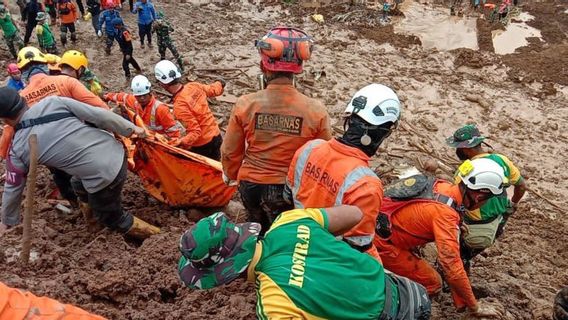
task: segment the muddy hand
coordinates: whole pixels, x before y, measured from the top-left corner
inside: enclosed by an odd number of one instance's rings
[[[487,318],[492,319],[501,319],[504,313],[499,306],[486,302],[479,301],[478,304],[477,310],[469,312],[470,319],[483,318],[483,319]]]

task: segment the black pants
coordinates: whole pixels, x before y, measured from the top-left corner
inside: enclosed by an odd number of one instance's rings
[[[116,230],[120,232],[125,233],[129,231],[133,223],[133,216],[127,212],[123,210],[121,203],[121,192],[127,177],[127,162],[125,158],[118,174],[112,183],[98,192],[92,193],[88,193],[84,187],[80,179],[73,177],[71,183],[80,201],[88,203],[97,221],[112,230]]]
[[[81,14],[81,16],[84,16],[85,14],[85,10],[83,5],[82,0],[76,0],[77,6]]]
[[[105,42],[106,45],[105,50],[106,54],[109,55],[111,51],[112,46],[115,39],[115,36],[110,34],[106,33],[106,37]]]
[[[25,31],[24,42],[26,46],[28,44],[33,31],[37,24],[36,20],[32,21],[28,20],[26,24],[26,29]]]
[[[63,198],[71,202],[77,202],[77,196],[75,193],[71,183],[72,176],[61,170],[54,168],[48,168],[52,174],[53,180],[59,190],[60,193]]]
[[[55,22],[57,18],[56,12],[56,8],[55,3],[51,3],[53,4],[47,4],[45,5],[46,9],[47,10],[49,11],[49,15],[51,19],[52,23],[56,23]]]
[[[132,53],[124,53],[123,51],[123,57],[122,66],[126,77],[130,77],[131,74],[130,71],[129,65],[132,65],[137,71],[141,71],[141,69],[139,65],[132,55]]]
[[[76,35],[76,31],[75,24],[73,23],[64,23],[66,24],[61,24],[60,29],[60,33],[61,31],[60,38],[63,46],[64,45],[65,46],[67,42],[67,32],[71,32],[71,40],[74,44],[77,40]]]
[[[146,36],[148,40],[147,41],[150,46],[152,43],[152,25],[151,23],[146,25],[138,24],[139,30],[139,35],[141,44],[144,45],[144,39]]]
[[[261,235],[263,235],[269,228],[278,215],[283,212],[294,209],[293,205],[286,202],[283,197],[284,184],[259,184],[247,181],[241,181],[239,185],[239,190],[244,207],[247,209],[249,215],[248,217],[248,221],[260,223],[262,227]]]
[[[208,143],[204,145],[196,147],[192,147],[189,151],[202,155],[211,159],[219,161],[221,157],[220,148],[222,144],[223,140],[220,134],[215,137]]]

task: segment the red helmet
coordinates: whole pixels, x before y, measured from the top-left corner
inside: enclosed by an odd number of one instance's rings
[[[261,57],[261,69],[274,72],[289,72],[297,74],[303,72],[302,62],[310,59],[314,40],[302,30],[290,27],[275,27],[268,32],[261,40],[257,40],[255,45],[259,50]]]
[[[8,74],[14,74],[20,72],[19,68],[18,67],[15,63],[11,63],[7,66],[7,70]]]
[[[116,2],[115,4],[114,0],[103,0],[102,4],[103,9],[112,9],[116,8]]]

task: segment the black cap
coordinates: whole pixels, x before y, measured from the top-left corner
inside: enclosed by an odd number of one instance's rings
[[[6,118],[15,119],[26,105],[25,101],[18,93],[15,89],[8,87],[0,87],[0,118]]]

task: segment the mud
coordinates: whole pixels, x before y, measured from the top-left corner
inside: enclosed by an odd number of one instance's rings
[[[544,42],[529,41],[529,45],[504,56],[495,55],[490,31],[500,28],[477,19],[477,50],[461,48],[447,51],[422,47],[418,36],[397,34],[392,24],[383,26],[373,24],[376,14],[360,7],[336,6],[319,10],[326,22],[320,25],[308,18],[315,11],[275,1],[256,5],[249,1],[198,5],[157,2],[177,28],[174,37],[189,66],[188,78],[207,82],[221,76],[228,80],[225,97],[212,102],[212,109],[227,119],[235,97],[255,90],[258,71],[258,57],[252,42],[277,23],[292,23],[308,31],[316,40],[316,52],[297,82],[300,90],[325,102],[336,126],[341,124],[339,116],[353,92],[370,82],[384,83],[396,89],[404,105],[403,120],[397,131],[383,145],[372,165],[385,181],[393,178],[398,167],[413,166],[434,159],[439,164],[438,176],[450,176],[457,164],[454,154],[443,142],[454,129],[467,122],[476,122],[497,151],[509,156],[521,169],[531,190],[523,200],[502,238],[475,261],[470,279],[478,298],[497,300],[506,311],[505,319],[549,319],[554,292],[568,283],[568,224],[565,198],[568,194],[568,174],[564,168],[562,155],[568,154],[568,85],[566,32],[568,4],[560,0],[524,1],[521,8],[536,17],[527,24],[541,31]],[[201,292],[184,288],[177,276],[178,243],[181,233],[206,213],[196,210],[172,210],[148,197],[134,175],[130,177],[123,194],[125,209],[161,227],[162,233],[139,244],[107,230],[89,234],[79,214],[62,215],[45,202],[45,191],[50,180],[46,170],[41,171],[36,201],[38,210],[33,226],[34,236],[33,249],[38,258],[27,267],[20,265],[13,255],[20,249],[21,226],[0,239],[0,281],[74,304],[112,319],[253,319],[255,297],[252,286],[241,281],[211,291]],[[112,56],[104,56],[103,41],[94,37],[89,23],[81,22],[79,48],[87,51],[94,70],[109,89],[128,90],[121,68],[121,58],[115,43]],[[462,315],[456,312],[448,293],[444,293],[434,301],[434,319],[457,319]],[[134,55],[151,78],[153,64],[159,60],[157,49],[141,50],[136,42]],[[362,12],[347,22],[332,19],[354,10]],[[124,12],[127,23],[136,34],[137,29],[134,16]],[[230,211],[243,219],[242,209],[234,202]],[[0,50],[0,63],[8,59],[6,50]],[[394,20],[405,18],[403,9]],[[557,204],[559,209],[542,198]]]

